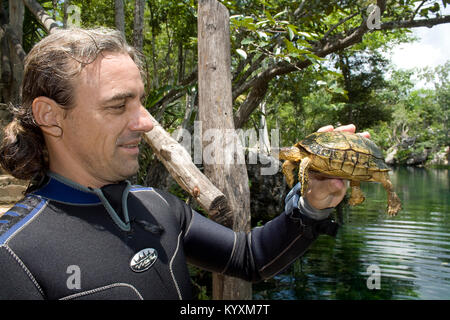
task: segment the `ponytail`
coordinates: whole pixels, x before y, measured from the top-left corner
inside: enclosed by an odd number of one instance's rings
[[[24,124],[16,118],[5,127],[3,134],[3,138],[0,144],[0,164],[6,172],[19,179],[28,180],[44,175],[48,168],[47,153],[43,136],[40,128],[32,124]]]

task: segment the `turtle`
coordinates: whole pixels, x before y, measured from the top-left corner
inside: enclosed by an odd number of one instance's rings
[[[288,184],[292,188],[294,181],[294,171],[299,167],[298,179],[301,184],[301,194],[305,194],[307,189],[309,170],[326,177],[345,179],[350,181],[351,193],[349,204],[353,206],[360,204],[366,199],[360,187],[360,181],[380,182],[388,193],[388,204],[387,213],[391,216],[395,216],[401,209],[401,202],[394,190],[388,174],[389,168],[384,161],[384,158],[380,149],[373,141],[358,134],[340,131],[331,131],[329,132],[316,132],[311,134],[291,147],[280,148],[278,159],[283,160],[282,171]]]

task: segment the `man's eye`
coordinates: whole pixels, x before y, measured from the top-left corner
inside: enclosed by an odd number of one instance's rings
[[[110,106],[109,109],[118,110],[125,108],[125,104],[120,104],[122,105]]]

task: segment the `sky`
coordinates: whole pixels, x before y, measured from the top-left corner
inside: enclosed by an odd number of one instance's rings
[[[450,23],[438,25],[431,28],[424,27],[414,28],[411,29],[415,35],[419,38],[416,42],[406,44],[402,44],[394,48],[391,56],[391,60],[397,69],[402,69],[421,68],[428,67],[433,68],[437,66],[445,64],[446,61],[450,60]],[[417,81],[416,88],[425,87],[430,87],[423,81],[418,83]],[[450,6],[446,6],[448,7],[440,13],[444,15],[450,15]]]
[[[417,42],[400,45],[393,49],[392,61],[398,68],[407,69],[418,67],[423,67],[428,66],[433,67],[444,64],[448,60],[450,59],[450,24],[435,25],[433,28],[422,27],[413,29],[414,34],[421,39]]]

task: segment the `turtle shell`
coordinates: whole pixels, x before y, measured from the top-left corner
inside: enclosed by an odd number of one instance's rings
[[[384,160],[382,152],[378,146],[369,139],[359,135],[351,133],[339,131],[333,131],[329,132],[315,132],[296,144],[295,147],[302,148],[313,155],[315,155],[332,160],[363,167],[382,171],[389,170]]]

